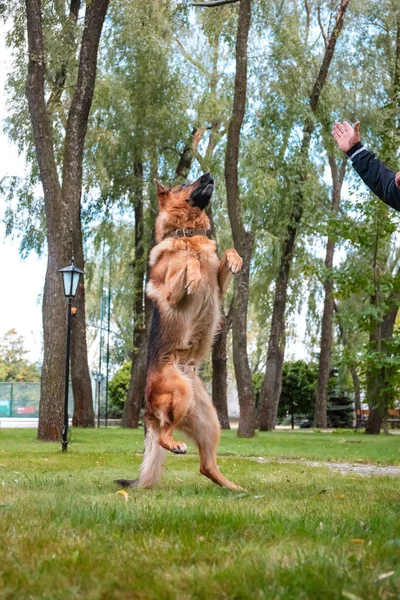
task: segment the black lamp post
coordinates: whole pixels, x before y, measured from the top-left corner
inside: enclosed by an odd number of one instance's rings
[[[67,309],[67,332],[66,355],[65,387],[64,406],[64,422],[62,430],[62,450],[63,452],[67,450],[68,442],[68,403],[69,381],[70,344],[71,324],[71,318],[72,298],[74,298],[76,294],[80,278],[84,271],[76,267],[74,263],[74,258],[72,257],[71,265],[62,269],[57,270],[62,273],[64,289],[64,294],[68,300]]]

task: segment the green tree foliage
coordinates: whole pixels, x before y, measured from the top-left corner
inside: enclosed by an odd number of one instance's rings
[[[248,314],[248,351],[256,397],[261,389],[259,375],[265,367],[275,289],[284,238],[298,191],[298,167],[304,168],[302,220],[298,223],[285,312],[288,347],[295,336],[298,314],[307,314],[307,343],[311,356],[319,351],[324,282],[331,277],[335,302],[334,337],[331,362],[339,368],[340,389],[353,388],[383,409],[395,405],[399,386],[399,328],[378,343],[375,336],[390,310],[398,307],[400,260],[398,237],[399,217],[368,193],[349,167],[346,172],[339,213],[332,214],[328,151],[340,162],[342,158],[330,141],[330,126],[336,119],[361,120],[364,144],[377,151],[393,170],[398,170],[399,116],[399,1],[351,0],[316,114],[310,115],[310,94],[324,55],[339,2],[292,0],[253,3],[248,48],[248,68],[246,109],[240,139],[239,173],[240,203],[245,231],[255,234],[250,270],[250,298]],[[169,0],[117,0],[111,4],[101,45],[97,81],[84,154],[84,189],[82,221],[85,242],[88,322],[91,342],[98,344],[99,303],[111,260],[112,311],[111,322],[113,367],[123,364],[123,374],[135,348],[135,332],[145,318],[143,292],[156,208],[153,186],[154,176],[168,183],[192,178],[209,169],[215,177],[216,191],[212,206],[217,242],[222,251],[233,243],[224,187],[224,160],[229,117],[232,109],[238,3],[210,9],[191,8],[188,3]],[[3,180],[0,192],[7,198],[6,233],[21,234],[21,252],[43,251],[45,225],[42,200],[37,191],[38,176],[24,91],[26,75],[24,3],[19,0],[6,6],[5,14],[14,23],[8,36],[16,57],[8,81],[10,115],[5,126],[10,137],[27,156],[29,167],[25,178]],[[64,129],[77,69],[76,43],[83,26],[60,17],[61,4],[43,0],[43,24],[48,52],[46,93],[51,105],[56,159],[61,164]],[[292,360],[284,366],[279,416],[291,411],[312,412],[315,365]],[[313,130],[307,164],[298,163],[304,125],[311,117]],[[62,56],[68,56],[66,87],[60,99],[53,83]],[[327,236],[335,242],[335,259],[329,273],[323,263]],[[232,353],[228,348],[229,368],[232,374]]]
[[[15,329],[11,329],[0,338],[0,382],[36,382],[40,381],[40,370],[38,366],[28,361],[24,356],[28,353],[24,348],[24,341],[23,337],[19,335]]]

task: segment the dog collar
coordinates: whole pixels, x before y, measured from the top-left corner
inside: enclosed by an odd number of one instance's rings
[[[210,237],[210,233],[207,229],[186,228],[182,228],[167,233],[163,236],[163,240],[169,237],[172,237],[176,239],[185,237],[188,238],[200,235],[201,236]]]

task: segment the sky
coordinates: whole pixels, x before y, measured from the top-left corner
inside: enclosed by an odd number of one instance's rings
[[[41,359],[42,342],[41,323],[41,296],[43,288],[46,264],[46,258],[39,259],[33,252],[27,259],[22,260],[19,255],[19,242],[5,237],[5,229],[3,221],[5,208],[4,199],[0,197],[0,267],[1,271],[0,280],[0,337],[10,329],[14,329],[25,338],[25,346],[28,351],[27,358],[34,362]],[[0,131],[0,181],[4,176],[15,175],[23,175],[25,168],[25,162],[23,157],[18,155],[16,146],[10,144],[6,135]],[[7,115],[7,104],[4,89],[6,76],[11,66],[12,57],[5,45],[6,25],[0,20],[0,120],[2,129],[4,119]]]
[[[5,205],[4,199],[0,197],[0,267],[1,271],[0,282],[0,337],[11,329],[15,329],[18,333],[24,337],[27,359],[33,362],[41,361],[42,355],[42,330],[41,299],[46,268],[46,256],[39,258],[33,252],[25,259],[21,259],[19,252],[19,240],[5,237],[4,217]],[[4,120],[7,116],[7,99],[5,95],[5,84],[7,75],[12,65],[12,57],[10,52],[6,47],[5,38],[7,29],[7,25],[0,21],[0,173],[0,181],[4,176],[17,175],[24,175],[25,165],[24,157],[19,155],[16,146],[11,144],[3,132]],[[295,317],[296,339],[290,338],[287,349],[286,358],[307,358],[308,350],[304,343],[304,339],[306,327],[304,314]]]

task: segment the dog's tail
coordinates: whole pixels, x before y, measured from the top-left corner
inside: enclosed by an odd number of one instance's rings
[[[139,488],[149,488],[154,486],[160,481],[162,474],[166,451],[158,444],[158,430],[148,426],[146,433],[145,440],[145,449],[143,461],[140,470],[138,485]]]

